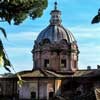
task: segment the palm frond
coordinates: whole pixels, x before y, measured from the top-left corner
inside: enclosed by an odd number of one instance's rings
[[[1,40],[0,41],[0,56],[3,56],[3,44]]]
[[[6,32],[4,28],[0,27],[0,29],[3,34],[6,39],[7,37]]]
[[[11,72],[11,70],[7,67],[5,66],[4,68],[9,72]]]
[[[18,73],[17,75],[18,79],[17,83],[20,88],[21,88],[24,82],[24,79],[23,81],[21,77]]]
[[[0,64],[3,65],[3,66],[7,71],[11,72],[9,68],[8,67],[8,66],[11,67],[11,65],[10,61],[7,56],[4,49],[2,41],[0,39]]]
[[[96,15],[92,20],[91,24],[92,22],[92,24],[99,23],[100,21],[100,15]]]
[[[99,8],[98,13],[96,16],[94,16],[91,22],[91,24],[99,23],[100,21],[100,10]]]

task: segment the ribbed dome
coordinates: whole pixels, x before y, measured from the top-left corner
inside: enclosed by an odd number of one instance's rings
[[[73,35],[69,30],[64,28],[61,23],[62,22],[61,17],[61,10],[60,12],[57,8],[57,2],[55,2],[55,5],[54,10],[52,10],[50,14],[51,14],[50,25],[41,32],[40,33],[36,40],[36,43],[40,43],[44,41],[42,40],[46,40],[44,39],[48,40],[52,43],[57,42],[58,44],[61,40],[65,40],[68,42],[66,43],[71,43],[76,42],[76,41]]]
[[[46,28],[41,32],[40,32],[39,36],[38,36],[36,41],[37,43],[41,43],[43,40],[48,39],[51,43],[56,42],[60,42],[61,40],[65,40],[68,42],[66,43],[71,43],[76,42],[76,41],[72,33],[67,29],[66,29],[61,25],[50,25]]]

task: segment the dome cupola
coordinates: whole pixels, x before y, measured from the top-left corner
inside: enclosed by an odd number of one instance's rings
[[[55,5],[54,10],[52,10],[50,14],[51,14],[50,24],[53,25],[60,25],[62,21],[61,18],[61,11],[57,10],[57,2],[55,2]]]
[[[56,71],[60,71],[71,72],[71,73],[75,72],[78,68],[78,55],[79,51],[78,48],[77,43],[72,33],[67,29],[65,29],[61,23],[62,22],[61,17],[61,11],[58,10],[57,6],[57,2],[55,2],[54,5],[54,10],[52,10],[50,14],[51,14],[50,24],[42,31],[41,31],[36,40],[35,43],[34,47],[32,51],[33,55],[34,69],[40,68],[53,70]]]

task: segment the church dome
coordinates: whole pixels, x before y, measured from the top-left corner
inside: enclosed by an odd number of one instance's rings
[[[36,41],[37,43],[41,43],[43,40],[47,39],[51,42],[50,43],[58,42],[58,44],[61,40],[65,40],[68,42],[66,43],[71,43],[76,42],[76,41],[72,33],[67,29],[66,29],[61,25],[50,25],[46,28],[41,32],[40,32],[39,36],[38,36]]]
[[[57,4],[55,1],[55,5],[54,10],[52,10],[50,14],[51,14],[50,24],[42,31],[41,31],[36,40],[35,43],[33,50],[32,49],[34,64],[33,62],[34,69],[47,69],[52,70],[57,72],[62,71],[64,71],[68,73],[72,73],[76,71],[78,68],[78,56],[79,52],[77,44],[75,39],[72,33],[67,29],[65,29],[61,23],[62,22],[61,17],[61,10],[60,12],[57,8]]]
[[[60,12],[57,8],[57,3],[55,3],[54,11],[53,9],[50,14],[51,14],[50,25],[42,31],[40,33],[36,40],[36,44],[37,42],[38,44],[43,42],[45,40],[49,40],[50,43],[54,43],[57,42],[58,43],[62,40],[66,40],[67,43],[71,43],[76,42],[76,41],[73,35],[69,30],[64,28],[61,24],[62,20],[61,19],[61,10]]]

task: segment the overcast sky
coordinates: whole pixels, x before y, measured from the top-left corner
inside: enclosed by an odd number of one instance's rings
[[[80,52],[79,57],[79,65],[78,65],[80,69],[86,69],[88,65],[91,65],[92,68],[96,68],[99,63],[100,65],[100,24],[96,24],[92,25],[91,22],[92,18],[96,15],[100,6],[100,0],[58,0],[58,8],[62,13],[62,23],[64,27],[70,30],[73,34],[77,41]],[[4,28],[5,28],[6,31],[8,36],[8,41],[3,38],[2,34],[0,35],[3,40],[4,46],[9,58],[14,66],[15,70],[18,71],[27,70],[31,70],[33,66],[32,63],[32,56],[31,51],[33,47],[34,43],[34,41],[38,35],[43,29],[47,27],[49,23],[51,9],[52,11],[54,7],[54,1],[56,0],[49,0],[48,6],[46,10],[44,12],[42,17],[35,20],[32,20],[29,18],[23,22],[23,23],[18,26],[10,25],[7,23],[0,23],[0,26]],[[0,73],[5,73],[7,72],[4,68],[0,68]]]

